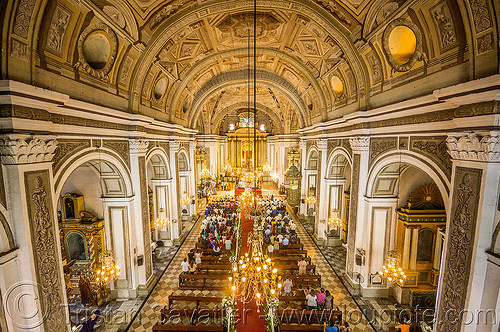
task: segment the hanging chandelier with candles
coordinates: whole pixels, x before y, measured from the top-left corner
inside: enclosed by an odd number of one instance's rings
[[[306,203],[309,204],[315,204],[316,202],[316,197],[311,195],[309,196],[307,196],[306,199]]]
[[[254,230],[251,234],[252,247],[251,254],[247,253],[241,257],[239,261],[232,264],[232,275],[229,279],[231,286],[231,291],[233,296],[239,298],[242,302],[247,303],[254,299],[258,306],[264,302],[276,301],[278,293],[282,286],[277,280],[277,276],[278,270],[268,256],[263,254],[262,249],[262,232],[256,224],[254,224]]]
[[[106,287],[109,282],[118,278],[120,274],[120,270],[119,266],[114,264],[113,253],[110,251],[106,251],[100,255],[97,271],[95,271],[96,281],[101,288]]]
[[[341,228],[343,224],[341,218],[340,211],[337,209],[333,209],[331,215],[331,216],[328,220],[328,225],[330,225],[333,229],[337,230]]]
[[[203,168],[200,174],[200,177],[203,179],[210,179],[212,178],[212,174],[211,174],[210,170],[206,169],[208,168]]]
[[[158,216],[154,223],[155,228],[163,228],[168,226],[169,224],[169,220],[165,215],[165,210],[164,208],[160,208],[158,211]]]
[[[388,283],[394,283],[398,284],[402,286],[405,282],[407,277],[403,270],[400,266],[400,259],[399,255],[396,250],[392,250],[387,253],[386,260],[386,265],[382,265],[382,270],[378,272],[381,277],[387,280]]]

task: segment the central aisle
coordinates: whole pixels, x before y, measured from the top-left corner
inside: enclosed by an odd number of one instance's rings
[[[265,321],[262,315],[263,315],[262,307],[260,308],[260,312],[257,312],[257,306],[255,300],[250,301],[252,302],[246,304],[243,306],[242,302],[238,301],[236,306],[239,312],[240,322],[237,326],[237,330],[243,332],[247,331],[258,332],[266,332]],[[242,258],[247,251],[250,255],[250,248],[247,247],[248,240],[248,236],[253,230],[253,220],[249,219],[242,209],[241,215],[242,219],[242,234],[241,238],[242,242],[241,252],[240,254]]]

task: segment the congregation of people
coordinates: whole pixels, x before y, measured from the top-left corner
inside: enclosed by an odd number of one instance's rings
[[[237,219],[237,202],[233,197],[228,196],[221,198],[212,198],[204,212],[204,218],[200,227],[200,235],[198,239],[198,245],[195,249],[191,249],[187,256],[181,263],[182,274],[197,274],[197,265],[201,264],[201,256],[205,251],[212,250],[212,255],[219,255],[223,252],[230,252],[234,245],[235,227]]]

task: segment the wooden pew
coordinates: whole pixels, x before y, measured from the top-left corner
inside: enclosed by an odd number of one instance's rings
[[[293,249],[285,249],[281,250],[278,250],[273,252],[273,255],[283,256],[300,255],[304,257],[307,257],[307,250]]]
[[[158,323],[152,327],[152,331],[170,331],[177,332],[181,331],[185,332],[198,331],[223,331],[223,326],[217,325],[190,325],[164,324]]]
[[[297,263],[303,257],[295,255],[285,256],[281,256],[273,255],[275,256],[270,256],[271,260],[277,264],[284,261],[290,263],[288,262],[294,261]],[[310,264],[311,264],[311,256],[310,258],[309,256],[304,258],[307,263]]]
[[[286,247],[282,244],[280,244],[280,250],[296,249],[303,250],[303,244],[299,243],[295,243],[297,244],[290,244]]]
[[[200,303],[209,303],[213,302],[217,303],[221,303],[222,299],[222,297],[214,297],[202,296],[204,297],[196,296],[176,295],[172,292],[170,296],[168,298],[168,309],[172,309],[173,305],[173,303],[178,301],[187,302],[195,302],[196,304],[196,308],[200,308]]]
[[[193,289],[212,290],[223,289],[227,287],[229,273],[222,274],[179,274],[179,289]],[[213,286],[215,285],[207,286],[206,283],[207,280],[225,280],[227,283],[221,286]],[[186,285],[184,282],[188,280],[195,281],[202,280],[202,285]]]
[[[201,258],[202,264],[229,264],[229,257],[225,256],[210,256],[206,255],[208,256],[201,256]]]
[[[281,332],[290,331],[324,331],[324,325],[320,324],[312,325],[301,324],[299,325],[283,324],[279,324],[279,329]]]
[[[281,276],[283,281],[289,278],[292,280],[294,286],[300,285],[303,286],[309,286],[320,287],[321,285],[321,275],[317,274],[318,275],[311,275],[307,274],[305,275],[285,274],[280,274],[278,271],[278,275]]]
[[[329,323],[332,321],[342,322],[342,312],[336,309],[323,310],[291,309],[282,309],[278,311],[278,318],[282,324],[323,324],[324,322]]]
[[[202,260],[202,264],[197,265],[197,269],[201,271],[205,271],[207,274],[209,270],[216,270],[231,271],[232,267],[233,266],[229,263],[210,264],[208,263],[204,264]]]
[[[275,264],[276,268],[278,268],[279,271],[291,271],[289,270],[297,271],[300,269],[299,268],[297,264],[287,264],[283,262],[284,263],[277,263]],[[316,265],[312,264],[308,264],[306,268],[306,271],[312,271],[313,274],[317,273],[316,272]]]

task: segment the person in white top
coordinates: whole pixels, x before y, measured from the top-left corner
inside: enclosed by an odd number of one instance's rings
[[[225,242],[225,248],[227,251],[231,250],[232,241],[229,239],[228,238]]]
[[[282,243],[283,237],[283,235],[282,234],[278,234],[277,237],[279,243]]]
[[[187,260],[187,258],[183,258],[185,259],[181,262],[182,273],[184,274],[188,274],[189,272],[189,264]]]
[[[285,296],[289,296],[291,295],[292,287],[293,283],[292,282],[289,278],[287,278],[284,283],[284,294]]]
[[[309,294],[306,295],[307,304],[308,306],[308,310],[318,309],[317,308],[317,299],[316,295],[315,295],[313,290],[311,290]]]
[[[195,262],[197,265],[201,264],[201,255],[198,251],[195,256]]]
[[[272,256],[272,254],[274,250],[274,245],[271,243],[270,243],[267,248],[268,252],[268,255],[271,256]]]

